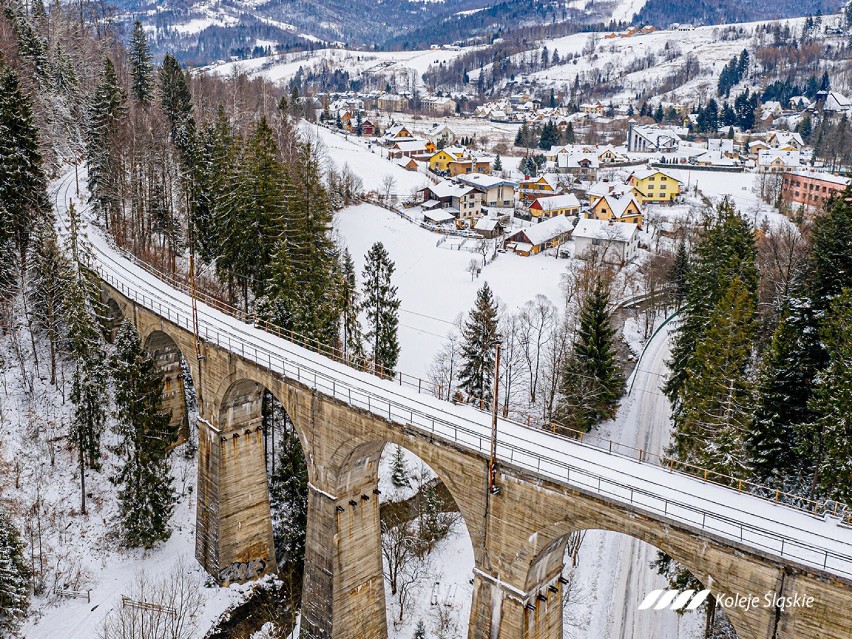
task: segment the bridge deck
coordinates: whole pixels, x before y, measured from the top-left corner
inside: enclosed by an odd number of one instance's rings
[[[498,460],[563,485],[600,495],[658,518],[662,517],[740,543],[761,552],[846,577],[852,577],[852,531],[831,517],[821,518],[724,487],[568,440],[543,431],[500,419],[498,426]],[[245,323],[200,302],[198,306],[199,333],[204,340],[337,399],[397,423],[439,436],[486,457],[490,454],[490,416],[467,406],[456,405],[356,370]],[[105,282],[129,298],[184,329],[192,331],[191,298],[126,259],[94,228],[90,233],[93,265]]]

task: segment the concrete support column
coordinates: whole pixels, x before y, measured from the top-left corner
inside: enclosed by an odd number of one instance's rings
[[[335,494],[310,485],[309,489],[304,588],[303,587],[301,636],[305,639],[387,639],[387,629],[383,568],[381,550],[381,530],[376,478],[374,474],[354,483],[350,480],[342,494]]]
[[[562,613],[562,591],[561,584],[557,578],[528,592],[523,591],[503,582],[490,574],[476,570],[474,580],[474,588],[468,639],[562,639],[563,634]]]
[[[262,387],[250,381],[243,385],[237,384],[231,392],[220,416],[220,425],[202,422],[199,431],[199,463],[196,548],[196,559],[223,585],[255,579],[276,569],[260,411]]]

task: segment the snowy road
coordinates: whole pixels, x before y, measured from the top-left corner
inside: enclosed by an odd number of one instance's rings
[[[842,575],[852,575],[852,531],[792,509],[646,464],[504,420],[499,420],[498,457],[504,466],[513,465],[559,483],[602,496],[655,517],[663,517],[773,554]],[[488,454],[490,431],[490,417],[469,407],[453,405],[409,388],[356,371],[199,303],[199,332],[205,340],[329,396],[397,423],[436,435],[483,456]],[[191,299],[116,252],[95,228],[88,234],[92,245],[91,265],[108,284],[173,324],[191,330]],[[67,203],[73,180],[65,180],[60,200]]]
[[[655,589],[667,587],[666,582],[649,564],[657,558],[657,549],[634,538],[610,532],[588,531],[579,553],[579,562],[574,574],[579,589],[577,602],[571,605],[567,635],[573,639],[643,639],[647,637],[664,637],[668,639],[693,639],[703,635],[703,620],[697,612],[680,615],[672,611],[639,611],[638,606],[647,594]],[[624,401],[615,420],[603,426],[602,435],[654,455],[661,455],[668,443],[671,430],[669,402],[660,391],[661,378],[666,374],[666,361],[669,356],[670,323],[650,341],[637,367],[635,383],[630,394]]]

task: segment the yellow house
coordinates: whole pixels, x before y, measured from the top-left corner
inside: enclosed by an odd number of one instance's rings
[[[631,194],[625,194],[620,196],[608,195],[598,198],[589,210],[587,217],[591,219],[620,222],[634,224],[641,227],[643,220],[643,213],[636,199]]]
[[[557,195],[559,187],[556,177],[550,174],[547,174],[536,177],[526,178],[519,183],[519,190],[524,196],[527,201],[531,201],[540,196]]]
[[[575,194],[565,194],[555,196],[539,197],[534,200],[530,206],[530,214],[536,218],[551,218],[559,215],[574,216],[578,215],[580,211],[580,203]]]
[[[429,158],[429,168],[434,171],[445,171],[449,170],[449,164],[458,160],[464,157],[465,150],[458,147],[449,147],[436,152]]]
[[[641,204],[672,202],[676,196],[680,194],[680,182],[675,178],[657,169],[646,169],[638,171],[633,171],[627,182],[638,190]]]
[[[617,182],[598,182],[589,187],[587,194],[590,207],[594,207],[597,202],[602,198],[606,196],[613,196],[620,197],[626,195],[633,196],[638,202],[641,198],[641,194],[637,188],[628,184]]]

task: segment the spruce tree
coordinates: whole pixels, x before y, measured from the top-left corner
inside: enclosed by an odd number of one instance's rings
[[[24,547],[19,534],[5,509],[0,506],[0,637],[16,637],[29,609],[31,573],[24,554]]]
[[[278,226],[270,236],[274,238],[274,251],[265,281],[264,298],[257,311],[262,315],[271,317],[276,323],[328,346],[335,347],[339,345],[342,308],[342,276],[338,253],[330,236],[332,210],[330,198],[324,182],[316,150],[312,145],[306,144],[299,148],[296,160],[288,169],[286,175],[286,195]]]
[[[580,323],[576,341],[564,367],[560,384],[561,398],[557,408],[557,421],[571,428],[587,431],[602,420],[612,418],[615,414],[621,396],[624,390],[624,378],[616,359],[614,343],[615,332],[611,320],[609,287],[600,276],[595,281],[581,308]]]
[[[680,325],[675,335],[669,366],[672,372],[663,389],[672,403],[674,416],[678,414],[681,404],[681,391],[687,375],[687,370],[692,367],[696,344],[707,329],[707,321],[730,282],[737,277],[752,295],[756,295],[758,275],[756,265],[756,250],[753,231],[748,223],[737,212],[728,200],[724,200],[717,208],[716,214],[702,233],[691,256],[686,283],[686,297]]]
[[[494,161],[492,165],[492,171],[496,173],[502,171],[503,169],[502,161],[499,152],[496,156]]]
[[[397,287],[392,284],[392,277],[395,270],[395,266],[381,242],[376,242],[368,252],[362,276],[364,289],[362,307],[365,313],[368,327],[365,338],[372,347],[372,357],[375,374],[392,377],[399,357],[400,348],[397,335],[399,322],[398,317],[400,302],[396,296]]]
[[[132,81],[131,86],[131,92],[139,102],[147,104],[152,100],[154,93],[153,71],[151,47],[141,22],[137,20],[134,24],[128,47],[128,56]]]
[[[816,377],[814,391],[809,406],[815,417],[813,422],[803,429],[803,435],[809,439],[807,450],[816,452],[810,493],[820,492],[828,498],[848,503],[852,498],[852,288],[847,288],[835,298],[821,324],[820,336],[828,354],[828,364]]]
[[[195,159],[196,125],[192,112],[192,106],[191,95],[187,76],[174,56],[167,53],[158,74],[158,78],[161,106],[170,124],[170,139],[179,152],[183,172],[185,176],[190,175],[194,169]]]
[[[88,182],[90,201],[101,215],[107,228],[118,216],[121,209],[122,190],[121,186],[123,178],[118,140],[120,133],[120,124],[126,113],[125,94],[119,82],[113,62],[105,56],[101,79],[95,88],[93,97],[89,107],[86,137],[86,158],[89,171]]]
[[[73,280],[71,267],[59,244],[54,230],[48,226],[43,226],[36,241],[30,264],[32,274],[29,280],[29,292],[30,304],[35,327],[47,337],[49,345],[51,370],[50,383],[56,384],[57,353],[60,348],[63,335],[63,318],[65,311],[65,294]]]
[[[426,634],[426,629],[423,620],[419,620],[416,627],[414,632],[413,639],[426,639],[427,635]]]
[[[343,336],[342,340],[345,359],[357,361],[364,357],[363,346],[363,337],[359,317],[359,298],[356,277],[355,264],[348,249],[344,249],[341,268],[342,284],[341,291]]]
[[[748,466],[744,448],[744,441],[752,418],[753,394],[750,365],[755,326],[753,295],[739,278],[735,276],[708,318],[707,329],[696,344],[695,355],[690,361],[682,394],[682,409],[677,416],[673,447],[679,459],[730,476],[741,476]]]
[[[307,502],[308,480],[307,466],[299,438],[289,419],[285,415],[284,424],[278,443],[278,462],[270,479],[270,504],[273,515],[273,534],[276,550],[276,557],[279,567],[279,576],[287,578],[289,588],[300,587],[304,568],[305,542],[305,534],[307,522]]]
[[[79,217],[72,203],[68,212],[70,223],[69,252],[72,257],[71,268],[71,277],[63,303],[64,316],[62,320],[67,332],[65,339],[73,367],[71,398],[74,408],[69,430],[69,439],[77,449],[81,483],[81,510],[85,513],[85,468],[98,468],[101,451],[101,439],[106,419],[106,395],[105,388],[107,376],[104,364],[103,336],[100,330],[96,305],[96,292],[91,282],[87,279],[81,264],[82,247],[79,238]]]
[[[411,486],[407,465],[403,449],[399,446],[395,446],[394,454],[391,465],[391,481],[394,487],[398,489]]]
[[[114,451],[121,459],[121,465],[112,480],[119,486],[120,515],[123,541],[129,547],[151,548],[156,542],[166,540],[170,535],[169,521],[176,499],[168,456],[170,448],[178,438],[177,426],[170,423],[170,415],[161,411],[164,377],[153,358],[143,350],[139,336],[134,326],[126,320],[119,329],[111,362],[115,383],[116,431],[119,441]]]
[[[14,277],[9,274],[15,265],[24,270],[33,230],[52,221],[51,207],[47,197],[47,182],[43,169],[39,147],[38,130],[33,120],[31,101],[21,88],[18,76],[4,61],[0,55],[0,216],[0,256],[3,260],[0,270],[0,281],[14,282]],[[17,254],[14,264],[10,262],[13,249]]]
[[[493,381],[495,361],[495,346],[498,339],[498,306],[487,281],[477,293],[474,308],[470,311],[462,331],[463,343],[461,349],[461,368],[459,374],[459,387],[470,400],[478,401],[486,405],[493,399]]]

